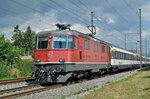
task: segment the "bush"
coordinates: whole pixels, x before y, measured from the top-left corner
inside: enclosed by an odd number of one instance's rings
[[[33,67],[33,61],[27,60],[22,60],[18,61],[18,62],[15,66],[16,68],[20,70],[20,75],[23,77],[27,77],[27,76],[31,75],[31,69],[30,69],[32,65]]]
[[[7,65],[6,65],[4,61],[0,61],[0,79],[5,78],[10,76],[9,69]]]
[[[9,40],[6,40],[4,35],[2,33],[0,36],[0,60],[5,61],[5,62],[8,66],[12,66],[12,64],[13,64],[18,60],[20,55],[19,56],[20,51],[16,49],[15,48],[10,42]]]

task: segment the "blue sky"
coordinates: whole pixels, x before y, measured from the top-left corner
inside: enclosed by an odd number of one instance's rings
[[[141,8],[142,10],[142,38],[145,39],[145,36],[148,40],[149,45],[150,43],[150,8],[150,1],[148,0],[0,0],[0,33],[4,33],[6,37],[10,40],[14,32],[13,33],[13,28],[17,25],[19,25],[20,29],[24,32],[28,25],[32,27],[30,28],[36,32],[44,30],[52,30],[56,29],[55,24],[58,23],[68,23],[72,25],[72,29],[77,30],[84,33],[90,33],[86,27],[88,25],[90,25],[90,19],[91,17],[90,12],[93,11],[94,13],[94,18],[97,19],[94,23],[94,24],[97,28],[97,32],[96,37],[103,40],[116,45],[124,48],[124,34],[127,33],[139,33],[139,18],[138,9]],[[130,49],[135,49],[136,47],[136,41],[140,39],[139,38],[138,36],[128,36],[127,39],[127,48]],[[138,46],[139,48],[139,43]]]

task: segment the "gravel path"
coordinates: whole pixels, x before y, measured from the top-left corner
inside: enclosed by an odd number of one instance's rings
[[[137,70],[132,70],[134,71],[130,71],[122,73],[112,75],[96,79],[75,84],[61,87],[62,88],[58,88],[42,92],[33,94],[31,95],[20,97],[17,99],[78,99],[85,96],[86,95],[95,90],[99,89],[104,86],[110,83],[110,82],[114,82],[128,77],[129,76],[130,76],[138,72]]]

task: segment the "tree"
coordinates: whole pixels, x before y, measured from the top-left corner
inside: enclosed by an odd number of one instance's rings
[[[14,47],[10,42],[9,40],[6,40],[4,34],[1,34],[0,37],[0,60],[1,62],[5,62],[7,65],[11,65],[16,61],[19,59],[20,59],[19,56],[19,51],[16,49]]]
[[[24,36],[24,40],[25,48],[28,52],[29,53],[31,51],[33,51],[34,47],[33,47],[35,35],[35,32],[31,30],[30,26],[28,26],[25,32]]]
[[[19,26],[17,24],[14,28],[14,31],[15,33],[12,37],[13,42],[14,40],[14,45],[18,48],[23,48],[24,38],[23,33],[22,33],[20,29],[19,31]]]
[[[31,52],[32,52],[34,48],[33,44],[34,46],[35,33],[36,32],[32,31],[30,26],[28,26],[25,32],[23,32],[20,30],[18,25],[17,24],[14,28],[14,31],[15,33],[12,37],[13,42],[16,48],[19,48],[21,50],[21,54],[25,53],[23,54],[25,55],[28,50],[28,56],[30,51]]]

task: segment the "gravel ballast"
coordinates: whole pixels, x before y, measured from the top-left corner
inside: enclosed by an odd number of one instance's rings
[[[35,84],[35,81],[30,81],[26,82],[23,82],[10,84],[2,85],[0,85],[0,90],[3,90],[15,88],[26,86],[33,84]]]
[[[112,75],[96,79],[83,82],[75,84],[64,86],[59,88],[51,89],[52,90],[45,91],[38,93],[33,94],[26,96],[20,97],[17,99],[67,99],[65,98],[70,99],[78,99],[85,96],[86,95],[95,90],[99,89],[104,86],[109,84],[111,82],[115,82],[122,79],[127,78],[127,77],[132,75],[138,72],[138,70],[134,70],[126,72],[125,72]]]

